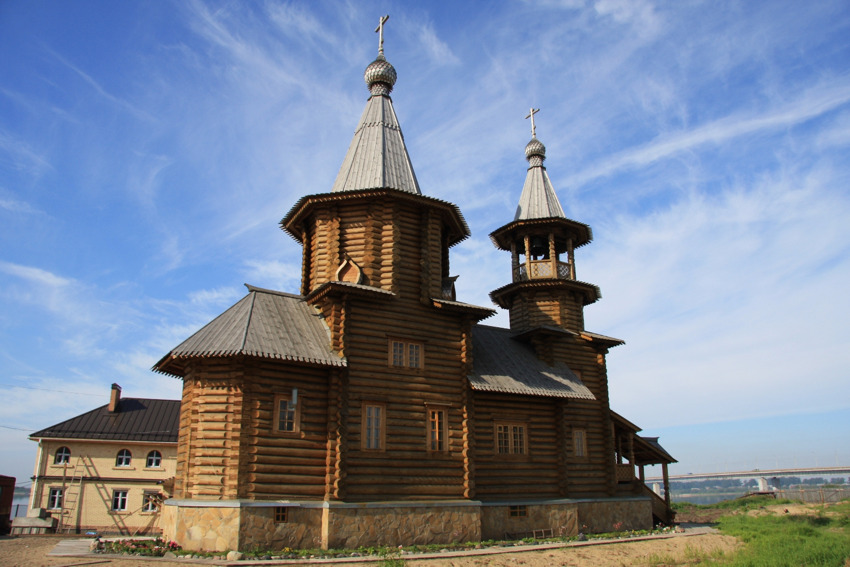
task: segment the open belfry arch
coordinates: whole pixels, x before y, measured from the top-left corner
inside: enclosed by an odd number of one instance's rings
[[[245,297],[164,356],[153,368],[184,379],[174,496],[163,507],[164,534],[189,549],[245,549],[255,547],[347,547],[472,541],[544,529],[569,535],[583,525],[601,532],[619,521],[632,528],[652,526],[652,498],[634,476],[635,456],[618,453],[623,441],[637,432],[611,417],[604,354],[622,341],[584,330],[582,307],[599,299],[598,288],[576,279],[574,250],[591,241],[590,227],[566,218],[544,167],[545,149],[534,134],[525,151],[530,165],[515,219],[490,235],[497,247],[511,252],[513,281],[491,294],[496,304],[510,311],[511,329],[480,325],[494,310],[457,301],[449,260],[450,248],[471,234],[457,205],[424,195],[418,183],[390,97],[398,75],[383,53],[384,16],[378,25],[379,53],[363,74],[370,95],[331,191],[301,197],[281,221],[281,228],[302,246],[302,280],[298,295],[249,286]],[[617,472],[631,463],[632,476]],[[653,460],[643,451],[641,465]]]

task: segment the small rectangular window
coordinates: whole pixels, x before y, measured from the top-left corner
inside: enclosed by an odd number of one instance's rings
[[[48,503],[48,509],[61,509],[63,501],[63,488],[51,488],[49,492]]]
[[[587,457],[587,443],[585,430],[579,429],[573,429],[573,449],[575,457]]]
[[[383,404],[371,403],[365,402],[362,407],[361,435],[362,439],[361,448],[368,450],[384,450],[385,417],[385,407]]]
[[[157,512],[159,508],[162,498],[161,494],[156,492],[149,492],[145,491],[144,496],[142,511],[149,513]]]
[[[428,411],[428,438],[427,442],[429,451],[434,452],[442,452],[448,449],[447,438],[446,410],[429,408]]]
[[[389,344],[389,349],[388,364],[393,367],[402,368],[412,368],[417,369],[423,367],[423,347],[422,343],[396,339],[390,339]]]
[[[526,425],[519,423],[510,423],[498,422],[495,424],[496,446],[496,452],[499,454],[527,454],[526,429]]]
[[[301,398],[299,397],[293,402],[294,395],[290,394],[282,394],[275,397],[274,431],[284,433],[296,433],[300,432],[300,416]]]
[[[509,508],[509,517],[515,518],[520,517],[528,517],[527,505],[510,505]]]
[[[127,507],[127,498],[128,492],[125,490],[113,490],[112,511],[126,511]]]
[[[274,514],[274,523],[288,523],[288,507],[282,507],[278,506],[280,507],[275,507]]]

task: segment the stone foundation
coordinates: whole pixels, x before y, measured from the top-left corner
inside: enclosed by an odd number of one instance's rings
[[[492,539],[555,536],[575,536],[578,532],[593,533],[620,530],[652,528],[651,502],[648,498],[636,497],[623,499],[496,502],[460,501],[432,502],[388,502],[366,503],[167,500],[162,509],[161,523],[165,538],[175,541],[187,550],[217,551],[262,549],[277,550],[285,548],[345,548],[456,543]],[[286,507],[286,522],[275,521],[275,508]]]

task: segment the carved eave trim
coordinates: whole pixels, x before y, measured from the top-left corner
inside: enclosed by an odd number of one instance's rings
[[[579,333],[570,330],[552,326],[540,326],[516,334],[511,337],[514,339],[523,342],[529,342],[536,337],[543,337],[547,338],[554,337],[562,337],[566,336],[571,337],[578,337]]]
[[[601,292],[598,286],[575,280],[552,279],[544,280],[526,280],[509,284],[495,290],[489,294],[494,303],[506,309],[510,308],[512,297],[518,293],[537,290],[562,289],[579,293],[584,297],[583,305],[589,305],[601,299]]]
[[[323,284],[311,292],[305,297],[305,301],[312,304],[321,299],[327,296],[352,296],[374,298],[394,298],[396,294],[386,290],[367,285],[336,281],[331,281]]]
[[[512,243],[518,236],[522,236],[527,232],[534,232],[548,228],[553,229],[562,236],[574,238],[574,248],[580,247],[592,241],[592,230],[590,226],[574,220],[554,217],[552,218],[514,221],[501,227],[490,233],[490,239],[498,249],[509,251]]]
[[[151,370],[177,378],[185,378],[187,373],[187,366],[190,362],[200,360],[226,360],[235,364],[251,358],[262,360],[277,360],[299,365],[330,368],[337,367],[348,367],[346,357],[340,357],[338,362],[329,362],[325,360],[317,360],[307,357],[285,356],[262,353],[254,353],[248,354],[240,352],[218,352],[216,353],[185,355],[177,355],[169,354],[162,358]]]
[[[448,246],[453,246],[461,242],[470,236],[471,232],[459,208],[451,203],[423,195],[414,194],[392,189],[380,188],[309,195],[300,198],[280,222],[281,228],[297,241],[302,243],[303,237],[303,222],[310,212],[316,206],[355,200],[373,200],[387,198],[411,202],[438,210],[450,229]]]
[[[432,298],[434,307],[447,311],[458,312],[472,315],[476,321],[480,321],[493,315],[497,312],[493,309],[460,302],[442,299]]]

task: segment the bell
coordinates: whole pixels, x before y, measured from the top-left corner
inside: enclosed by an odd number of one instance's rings
[[[531,237],[530,247],[530,251],[531,255],[535,257],[548,255],[548,244],[542,237],[538,236]]]

